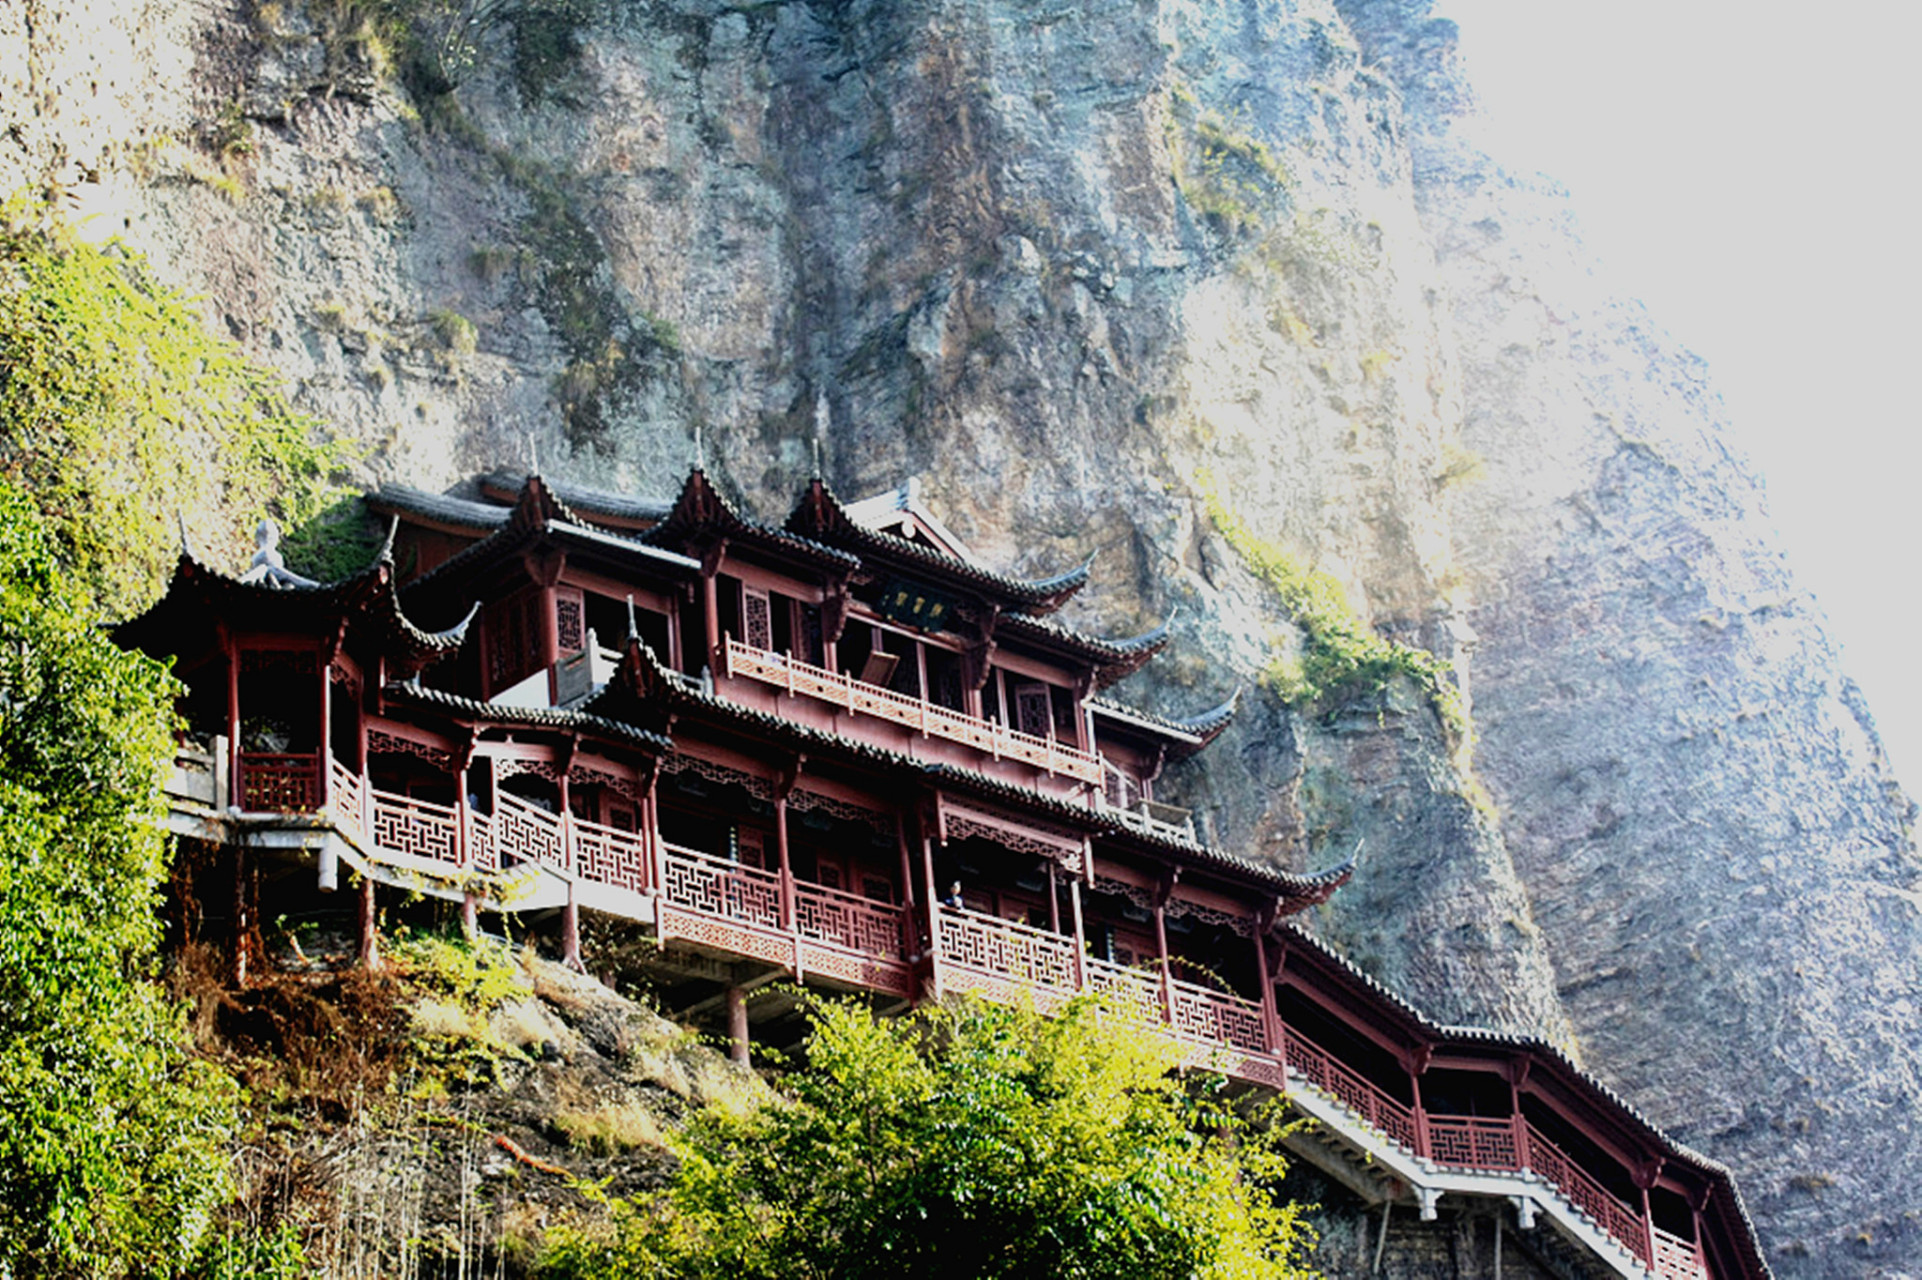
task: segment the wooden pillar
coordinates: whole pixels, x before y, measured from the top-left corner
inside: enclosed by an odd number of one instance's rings
[[[779,870],[780,922],[782,928],[791,931],[795,930],[795,913],[794,908],[795,888],[791,862],[787,818],[787,800],[785,791],[777,791],[773,802]]]
[[[730,1057],[733,1062],[744,1068],[751,1065],[749,1026],[745,991],[737,985],[729,985],[725,991]]]
[[[378,943],[376,885],[372,877],[362,876],[358,944],[358,964],[367,971],[377,971],[381,966]]]
[[[1270,973],[1264,936],[1266,931],[1262,921],[1258,918],[1253,934],[1258,972],[1260,1014],[1264,1031],[1264,1039],[1270,1053],[1280,1058],[1284,1057],[1284,1037],[1274,997],[1273,980]]]
[[[921,835],[922,859],[929,931],[930,994],[937,997],[941,994],[941,975],[940,900],[935,878],[931,837],[924,828]]]
[[[896,820],[896,831],[904,904],[911,913],[918,900],[912,869],[912,859],[903,815],[897,812],[895,816]]]
[[[1079,879],[1070,879],[1069,886],[1072,919],[1075,941],[1076,986],[1078,990],[1086,991],[1088,987],[1086,972],[1087,948]]]
[[[1163,1005],[1163,1020],[1173,1024],[1175,1007],[1171,966],[1165,923],[1165,895],[1157,895],[1154,911],[1155,932],[1160,966],[1161,990]]]
[[[651,857],[652,888],[658,896],[665,898],[667,884],[664,842],[660,832],[658,816],[658,769],[650,779],[644,799],[642,816],[647,844]]]
[[[319,738],[316,759],[320,808],[323,812],[330,808],[332,796],[331,700],[332,680],[332,662],[323,652],[319,666],[319,695],[320,699]]]
[[[1411,1098],[1415,1127],[1416,1155],[1428,1159],[1431,1148],[1429,1126],[1420,1086],[1421,1071],[1414,1062],[1406,1064],[1410,1076]]]
[[[228,648],[228,663],[227,716],[230,756],[229,802],[233,809],[244,809],[240,702],[239,697],[241,653],[238,643],[230,641]]]
[[[248,979],[249,953],[249,938],[252,928],[252,914],[248,897],[250,861],[245,840],[234,843],[234,871],[232,893],[231,979],[234,987],[245,987]]]
[[[1044,858],[1043,861],[1047,875],[1049,894],[1049,925],[1051,932],[1059,935],[1061,931],[1061,924],[1059,906],[1059,888],[1056,864],[1051,858]]]
[[[708,665],[711,675],[718,681],[725,669],[724,657],[725,647],[720,633],[718,603],[717,576],[719,557],[717,553],[709,563],[709,557],[703,557],[703,592],[704,618],[709,659]]]
[[[577,882],[571,877],[567,884],[567,897],[562,916],[562,961],[565,966],[578,972],[585,972],[581,956],[579,917],[579,908],[577,898]]]
[[[1525,1061],[1521,1069],[1510,1071],[1511,1095],[1511,1107],[1515,1140],[1518,1160],[1522,1169],[1533,1169],[1526,1121],[1522,1111],[1520,1086],[1527,1073],[1527,1065]]]

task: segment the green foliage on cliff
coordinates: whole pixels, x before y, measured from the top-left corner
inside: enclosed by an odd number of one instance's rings
[[[48,224],[40,210],[16,198],[0,208],[0,473],[19,481],[40,511],[60,560],[108,610],[123,613],[149,595],[170,565],[177,547],[175,513],[228,511],[236,531],[266,512],[293,526],[321,510],[340,460],[336,448],[317,442],[317,424],[290,408],[271,377],[231,343],[209,334],[192,300],[158,283],[140,256],[115,244],[93,247]]]
[[[1208,516],[1236,554],[1273,591],[1287,616],[1303,631],[1300,657],[1276,657],[1266,676],[1283,700],[1295,705],[1336,702],[1355,695],[1382,692],[1395,678],[1407,678],[1425,693],[1458,741],[1466,741],[1470,728],[1448,663],[1428,651],[1379,636],[1353,613],[1341,584],[1332,576],[1316,570],[1282,548],[1256,535],[1244,519],[1227,507],[1209,474],[1197,478]]]
[[[1275,1131],[1252,1122],[1205,1088],[1172,1077],[1169,1050],[1087,1002],[1074,1002],[1056,1016],[961,1000],[897,1019],[877,1019],[857,1004],[816,1005],[806,1070],[792,1077],[787,1097],[744,1111],[706,1110],[670,1141],[682,1164],[676,1181],[662,1194],[618,1205],[611,1236],[557,1232],[538,1272],[549,1280],[625,1277],[729,1278],[952,1276],[1029,1278],[1288,1277],[1301,1275],[1311,1235],[1292,1205],[1277,1204],[1268,1192],[1283,1172]]]
[[[224,1075],[189,1059],[182,1017],[152,980],[159,935],[154,909],[167,846],[157,820],[159,767],[171,755],[171,680],[159,663],[121,651],[89,624],[94,603],[63,569],[41,513],[18,485],[0,480],[0,1116],[0,1276],[168,1275],[190,1262],[228,1190],[225,1144],[234,1123],[234,1088]]]

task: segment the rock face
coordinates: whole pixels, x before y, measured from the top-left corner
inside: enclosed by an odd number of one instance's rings
[[[366,447],[365,476],[441,488],[480,468],[517,465],[629,491],[669,493],[699,451],[746,503],[773,518],[820,459],[849,496],[919,473],[947,521],[991,562],[1036,573],[1097,555],[1079,626],[1126,634],[1180,605],[1174,657],[1117,694],[1161,710],[1192,711],[1248,686],[1237,728],[1171,784],[1222,844],[1316,869],[1362,848],[1361,874],[1316,923],[1381,977],[1440,1016],[1556,1036],[1663,1125],[1735,1168],[1783,1275],[1895,1275],[1919,1245],[1901,1188],[1922,1169],[1915,1128],[1922,931],[1909,812],[1811,601],[1787,576],[1700,368],[1592,270],[1556,193],[1517,182],[1472,145],[1470,97],[1453,64],[1454,29],[1419,0],[821,0],[752,5],[660,0],[573,17],[531,2],[433,66],[390,50],[344,4],[109,7],[83,0],[0,0],[0,188],[55,186],[208,299],[210,318],[291,378],[301,402]],[[1259,677],[1299,636],[1208,515],[1212,503],[1272,545],[1333,574],[1377,630],[1452,659],[1476,718],[1478,782],[1413,686],[1310,710],[1287,708]]]

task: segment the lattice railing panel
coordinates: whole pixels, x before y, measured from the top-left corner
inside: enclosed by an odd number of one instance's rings
[[[1647,1265],[1651,1261],[1647,1234],[1640,1216],[1604,1188],[1530,1124],[1527,1128],[1530,1168],[1556,1186],[1567,1199],[1588,1215],[1593,1222]]]
[[[780,883],[778,874],[731,863],[673,845],[665,845],[665,893],[669,902],[686,910],[772,929],[780,929]]]
[[[1176,979],[1171,985],[1173,999],[1172,1022],[1177,1034],[1260,1053],[1269,1051],[1259,1003],[1241,997],[1217,992]]]
[[[460,863],[457,813],[451,806],[438,805],[374,789],[372,795],[374,844],[382,851],[456,865]]]
[[[355,833],[364,836],[363,829],[366,793],[359,774],[349,770],[337,760],[330,757],[328,761],[330,776],[330,805],[338,823]]]
[[[1049,739],[1018,731],[787,657],[729,639],[725,648],[729,676],[744,676],[775,686],[791,694],[804,695],[963,744],[1001,758],[1015,759],[1064,776],[1099,784],[1103,765],[1097,756]]]
[[[644,836],[576,818],[573,824],[576,847],[576,870],[582,879],[638,892],[645,890],[647,875],[647,848]]]
[[[560,817],[541,809],[507,792],[501,792],[497,797],[492,833],[495,851],[502,865],[518,862],[534,862],[564,870],[569,866]]]
[[[243,752],[240,761],[242,808],[249,812],[278,813],[303,813],[318,810],[321,804],[319,757],[313,753],[275,753]]]
[[[1154,972],[1122,966],[1089,957],[1083,962],[1088,989],[1102,996],[1121,1013],[1146,1024],[1165,1025],[1160,977]]]
[[[1417,1131],[1412,1111],[1291,1030],[1286,1033],[1287,1060],[1289,1068],[1341,1101],[1362,1119],[1411,1152],[1418,1152]]]
[[[905,959],[901,910],[860,896],[820,886],[796,884],[794,901],[795,928],[804,938],[868,955],[894,960]]]
[[[1427,1121],[1430,1159],[1459,1167],[1506,1171],[1520,1170],[1523,1166],[1517,1142],[1514,1121],[1507,1119],[1440,1117],[1431,1114]]]
[[[1654,1271],[1663,1280],[1706,1280],[1708,1273],[1695,1244],[1657,1228],[1652,1228],[1654,1250]]]
[[[1027,926],[956,908],[942,907],[938,911],[939,932],[938,951],[944,963],[963,966],[1008,978],[1026,985],[1074,992],[1076,985],[1074,940]]]
[[[492,816],[470,810],[467,815],[468,827],[468,845],[470,860],[476,869],[485,872],[497,872],[501,864],[494,837],[494,824]]]

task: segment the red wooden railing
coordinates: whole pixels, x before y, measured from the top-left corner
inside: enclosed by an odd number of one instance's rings
[[[1339,1100],[1361,1119],[1412,1154],[1424,1154],[1413,1109],[1399,1102],[1289,1027],[1285,1030],[1287,1063],[1290,1070]]]
[[[348,769],[338,761],[330,757],[328,761],[329,779],[329,801],[335,815],[355,833],[365,837],[367,790],[360,775]]]
[[[502,863],[531,862],[562,870],[571,870],[571,862],[560,816],[540,808],[529,802],[504,791],[497,794],[492,832],[495,850]]]
[[[1287,1068],[1409,1153],[1454,1168],[1507,1172],[1531,1170],[1662,1280],[1705,1280],[1708,1274],[1699,1245],[1655,1228],[1525,1120],[1419,1114],[1292,1028],[1283,1028],[1284,1045],[1271,1044],[1261,1005],[1250,999],[1077,954],[1072,937],[963,909],[940,907],[934,912],[934,950],[940,969],[990,993],[1024,991],[1052,1003],[1084,990],[1105,994],[1119,1011],[1189,1043],[1217,1046],[1279,1062],[1284,1048]],[[638,892],[657,887],[667,905],[768,936],[787,932],[780,875],[675,845],[660,845],[664,884],[652,886],[650,836],[547,812],[516,796],[501,792],[492,815],[372,789],[365,778],[327,760],[327,799],[342,827],[366,836],[379,851],[486,872],[521,861],[550,866],[589,881]],[[838,952],[879,966],[863,981],[899,982],[912,995],[906,910],[825,886],[799,883],[792,886],[791,937]],[[312,813],[321,801],[321,757],[308,753],[243,753],[240,762],[244,806],[252,812]]]
[[[372,793],[373,843],[381,850],[459,867],[464,861],[459,836],[459,818],[454,807],[427,802],[374,789]]]
[[[1531,1125],[1525,1123],[1531,1169],[1556,1186],[1567,1199],[1590,1218],[1596,1225],[1620,1243],[1647,1266],[1650,1262],[1649,1230],[1639,1213],[1625,1205]]]
[[[318,753],[280,753],[242,752],[240,758],[241,808],[247,812],[304,813],[317,811],[321,806],[321,778]]]
[[[1074,941],[1070,937],[963,909],[944,906],[937,908],[936,952],[944,966],[959,966],[1049,993],[1073,994],[1078,988]]]
[[[1705,1280],[1708,1274],[1706,1265],[1696,1244],[1656,1228],[1652,1228],[1654,1252],[1654,1271],[1663,1280]]]
[[[1223,993],[1180,980],[1170,982],[1172,995],[1171,1024],[1177,1035],[1257,1053],[1267,1053],[1270,1049],[1259,1002]]]
[[[1464,1168],[1504,1171],[1519,1171],[1525,1167],[1517,1139],[1516,1123],[1512,1118],[1440,1117],[1430,1115],[1427,1119],[1428,1154],[1431,1159]]]
[[[886,960],[904,962],[907,954],[904,938],[904,912],[899,908],[832,888],[808,884],[796,884],[794,895],[794,926],[799,935],[811,941]]]
[[[717,858],[686,848],[664,843],[665,897],[675,905],[707,915],[771,930],[781,929],[780,875]]]
[[[575,846],[574,869],[581,879],[639,892],[646,891],[648,876],[648,851],[646,838],[642,834],[620,830],[575,817],[572,821]]]
[[[1098,783],[1103,779],[1100,757],[1043,737],[1028,734],[931,703],[729,638],[726,642],[726,669],[728,676],[744,676],[779,688],[790,694],[803,695],[962,744],[996,757],[1013,759],[1077,780]]]

